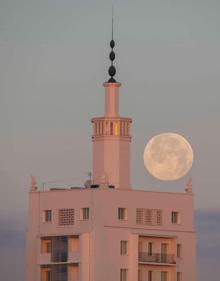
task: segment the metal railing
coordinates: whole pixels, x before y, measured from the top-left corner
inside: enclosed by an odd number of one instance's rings
[[[173,254],[168,254],[154,253],[150,254],[145,252],[139,252],[139,262],[156,263],[172,264],[176,264],[175,257],[175,255]]]

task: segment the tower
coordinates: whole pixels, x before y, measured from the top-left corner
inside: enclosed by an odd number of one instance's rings
[[[130,144],[131,140],[130,131],[130,125],[132,121],[130,118],[124,118],[119,115],[119,90],[121,83],[117,82],[114,77],[116,73],[116,69],[112,62],[115,60],[115,51],[114,53],[115,42],[113,38],[113,26],[112,28],[112,39],[110,42],[111,51],[109,57],[111,61],[111,65],[109,68],[109,72],[110,78],[107,82],[103,83],[105,90],[105,112],[104,117],[97,117],[92,119],[93,127],[93,134],[92,138],[93,144],[93,180],[94,184],[101,185],[106,184],[119,189],[130,189]]]

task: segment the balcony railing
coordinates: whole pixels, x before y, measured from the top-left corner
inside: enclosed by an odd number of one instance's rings
[[[144,252],[140,252],[139,255],[139,262],[151,263],[166,264],[176,264],[175,257],[175,255],[173,254],[167,254],[155,253],[151,254]]]

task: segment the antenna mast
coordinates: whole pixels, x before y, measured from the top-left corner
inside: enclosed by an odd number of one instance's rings
[[[114,49],[115,45],[114,36],[113,30],[114,32],[114,5],[112,5],[112,37],[110,42],[110,46],[112,50],[111,51],[109,55],[110,61],[111,61],[111,65],[108,70],[109,76],[110,74],[110,80],[109,78],[108,83],[116,83],[116,81],[114,77],[116,73],[116,69],[113,63],[115,59],[115,54]]]

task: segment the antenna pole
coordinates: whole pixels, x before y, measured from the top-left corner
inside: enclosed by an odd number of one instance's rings
[[[114,4],[112,4],[112,39],[113,41],[113,37],[114,25]]]

